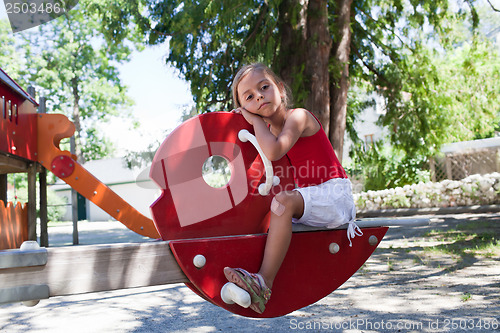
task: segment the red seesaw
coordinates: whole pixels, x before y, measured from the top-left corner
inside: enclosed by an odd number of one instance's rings
[[[28,153],[20,157],[39,162],[83,195],[135,232],[154,238],[161,236],[162,241],[139,243],[52,248],[39,248],[36,244],[26,243],[21,249],[0,251],[0,302],[28,301],[63,295],[183,282],[201,297],[231,312],[247,317],[272,317],[281,316],[316,302],[338,288],[358,270],[374,251],[391,225],[416,225],[429,223],[427,219],[364,219],[356,222],[364,234],[354,239],[351,248],[344,228],[324,230],[310,228],[294,229],[289,250],[276,279],[272,297],[262,315],[235,303],[221,292],[227,281],[223,273],[223,267],[241,267],[251,271],[258,271],[263,254],[269,220],[269,209],[272,197],[284,189],[293,188],[293,175],[287,158],[271,163],[260,153],[251,128],[241,115],[224,112],[213,112],[197,116],[183,123],[168,136],[158,150],[152,164],[150,176],[162,190],[162,194],[151,206],[153,221],[140,214],[76,162],[69,152],[59,150],[58,144],[60,140],[73,134],[74,126],[62,115],[34,114],[30,121],[36,122],[37,139],[26,145]],[[213,156],[220,156],[227,160],[231,175],[229,182],[222,187],[212,187],[203,179],[202,168],[206,160]],[[6,135],[2,119],[0,138]],[[7,129],[15,125],[9,123]]]

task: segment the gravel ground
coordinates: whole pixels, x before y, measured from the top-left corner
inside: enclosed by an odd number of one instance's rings
[[[471,224],[473,231],[486,231],[498,240],[500,233],[500,213],[434,216],[430,226],[407,228],[391,228],[380,245],[364,266],[341,287],[320,301],[283,317],[271,319],[253,319],[236,316],[201,299],[183,285],[179,284],[60,297],[43,300],[35,307],[12,304],[0,306],[0,332],[218,332],[282,332],[297,331],[320,332],[324,331],[349,332],[500,332],[500,253],[496,250],[488,254],[470,253],[472,239],[449,240],[422,236],[432,230],[449,230]],[[80,244],[147,241],[146,239],[131,232],[115,222],[92,222],[79,224]],[[70,245],[72,241],[71,225],[60,225],[49,229],[49,243],[53,246]],[[443,251],[428,251],[431,246],[440,246]],[[458,250],[453,245],[460,242]]]

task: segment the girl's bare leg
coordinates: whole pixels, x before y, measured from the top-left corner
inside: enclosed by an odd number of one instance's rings
[[[302,196],[296,191],[280,192],[276,197],[277,201],[284,206],[284,214],[278,215],[273,212],[271,214],[270,225],[264,253],[264,257],[259,272],[264,279],[268,287],[272,288],[273,282],[286,255],[291,240],[292,232],[292,217],[299,218],[302,216],[304,209],[304,202]]]

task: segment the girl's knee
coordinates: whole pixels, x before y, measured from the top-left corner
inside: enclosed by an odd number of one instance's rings
[[[271,211],[278,216],[282,216],[287,211],[295,216],[297,210],[302,206],[300,201],[303,200],[298,192],[288,192],[284,191],[277,194],[273,199],[271,205]]]
[[[270,208],[271,212],[278,216],[282,216],[285,213],[286,207],[277,197],[276,195],[271,202],[271,206]]]
[[[275,195],[274,199],[273,200],[278,202],[286,207],[290,206],[293,204],[292,201],[292,194],[291,193],[286,191],[282,191]]]

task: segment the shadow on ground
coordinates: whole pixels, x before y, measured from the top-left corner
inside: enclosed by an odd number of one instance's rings
[[[410,228],[391,228],[379,247],[361,269],[342,286],[321,301],[283,317],[271,319],[252,319],[234,315],[205,301],[180,284],[60,297],[44,300],[35,308],[28,308],[17,304],[0,306],[0,332],[66,332],[70,326],[72,332],[106,331],[113,332],[284,332],[306,330],[311,332],[328,331],[401,332],[492,332],[500,329],[500,275],[498,271],[500,257],[498,252],[486,253],[481,247],[497,240],[500,234],[500,214],[463,214],[455,216],[437,216],[429,226]],[[91,241],[112,239],[117,240],[127,239],[127,231],[99,231],[87,234],[82,230],[80,239]],[[452,235],[456,231],[466,236],[456,237]],[[146,239],[133,239],[140,242]]]

